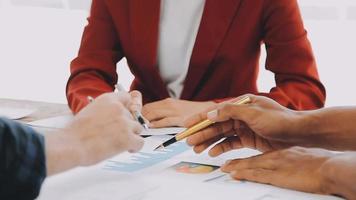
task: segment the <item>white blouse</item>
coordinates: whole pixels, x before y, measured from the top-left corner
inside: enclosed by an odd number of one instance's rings
[[[193,49],[197,35],[203,12],[205,4],[205,0],[161,0],[161,4],[158,49],[158,63],[160,74],[163,80],[167,85],[168,92],[172,98],[180,98],[184,86],[184,82],[186,77]]]

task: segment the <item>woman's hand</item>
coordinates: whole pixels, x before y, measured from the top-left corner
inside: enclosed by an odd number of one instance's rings
[[[298,114],[294,111],[285,108],[269,98],[251,95],[245,95],[250,97],[252,102],[245,105],[235,105],[231,102],[227,102],[219,105],[217,109],[208,113],[204,112],[189,119],[186,123],[187,128],[207,118],[217,123],[191,136],[187,140],[188,144],[194,147],[195,152],[200,153],[223,138],[224,140],[216,145],[208,152],[212,156],[217,156],[225,152],[235,149],[247,147],[259,150],[263,152],[278,149],[294,146],[292,133],[297,130]]]
[[[298,147],[293,147],[288,149],[271,152],[257,156],[245,159],[238,159],[229,161],[222,167],[222,171],[230,174],[232,178],[239,180],[245,180],[274,185],[280,187],[292,189],[307,192],[325,194],[332,194],[342,196],[348,199],[356,199],[356,187],[354,182],[356,177],[355,167],[356,161],[356,154],[352,152],[338,154],[320,149],[310,149]]]
[[[150,123],[150,127],[155,128],[177,126],[184,127],[184,121],[188,118],[194,114],[201,112],[210,108],[214,108],[215,102],[195,102],[191,101],[179,100],[171,98],[167,98],[167,99],[151,103],[144,105],[142,112],[144,116]]]

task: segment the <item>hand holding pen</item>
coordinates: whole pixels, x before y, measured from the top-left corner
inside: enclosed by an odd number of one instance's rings
[[[147,124],[145,119],[141,113],[142,107],[142,96],[140,92],[138,91],[132,91],[131,93],[130,91],[131,98],[132,100],[130,105],[128,105],[128,107],[133,116],[146,130],[149,128]],[[120,84],[116,84],[115,87],[115,92],[126,92],[124,88]]]
[[[146,121],[144,117],[143,117],[141,113],[142,105],[142,96],[140,92],[138,91],[132,91],[131,93],[130,91],[131,99],[132,99],[131,103],[128,107],[130,111],[135,119],[136,120],[147,130],[148,128],[148,124],[147,126]]]
[[[141,113],[142,105],[142,96],[140,92],[138,91],[133,91],[129,93],[131,97],[131,101],[129,105],[126,105],[129,110],[136,121],[138,121],[147,131],[148,127],[148,126],[145,119]],[[116,85],[115,86],[115,91],[113,91],[117,93],[120,92],[126,92],[123,87],[119,84],[118,84]],[[94,98],[90,96],[88,96],[88,102],[91,103],[94,101]]]

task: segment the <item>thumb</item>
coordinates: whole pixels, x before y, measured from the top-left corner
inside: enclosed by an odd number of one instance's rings
[[[130,138],[129,136],[128,147],[128,151],[131,153],[135,153],[141,150],[144,144],[144,140],[141,136],[133,134],[131,134]]]
[[[142,108],[142,95],[139,91],[135,90],[131,92],[130,91],[131,101],[131,102],[129,106],[129,110],[132,112],[138,111],[140,112]]]
[[[100,100],[102,99],[106,101],[120,102],[124,105],[126,106],[127,105],[131,102],[131,97],[128,93],[119,91],[120,92],[115,93],[113,92],[104,94],[98,97],[97,99]]]

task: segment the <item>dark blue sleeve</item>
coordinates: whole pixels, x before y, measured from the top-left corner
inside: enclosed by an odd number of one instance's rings
[[[46,175],[46,168],[44,144],[44,137],[38,134],[32,129],[15,122],[6,119],[0,118],[0,199],[14,199],[18,200],[27,199],[35,199],[38,195],[42,184]]]

